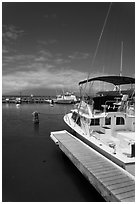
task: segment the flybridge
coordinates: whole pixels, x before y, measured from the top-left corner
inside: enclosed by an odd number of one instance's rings
[[[84,80],[79,82],[79,85],[89,82],[94,81],[102,81],[116,85],[132,84],[135,84],[135,78],[123,76],[102,76],[100,77],[96,77]]]

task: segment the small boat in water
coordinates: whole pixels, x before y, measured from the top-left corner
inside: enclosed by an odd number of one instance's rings
[[[69,113],[64,116],[64,120],[66,124],[70,127],[71,133],[80,139],[100,153],[121,167],[125,169],[134,175],[135,173],[135,92],[133,91],[131,95],[122,94],[121,89],[119,92],[120,99],[116,98],[111,99],[107,98],[107,100],[102,100],[102,109],[96,109],[96,105],[97,101],[95,98],[87,97],[86,99],[83,97],[78,105]],[[135,84],[135,79],[130,77],[118,76],[103,76],[101,77],[97,77],[87,80],[83,81],[79,83],[80,86],[91,81],[102,81],[113,84],[115,86],[120,86],[127,84]]]
[[[21,104],[22,102],[22,101],[21,97],[17,97],[15,100],[16,105],[17,104]]]
[[[76,97],[73,93],[67,92],[65,94],[61,95],[57,95],[56,99],[54,99],[54,102],[60,104],[69,104],[76,103],[77,102],[77,98]]]

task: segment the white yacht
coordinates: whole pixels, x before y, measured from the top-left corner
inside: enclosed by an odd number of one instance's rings
[[[107,98],[106,102],[103,98],[103,103],[100,105],[104,108],[99,110],[95,109],[97,101],[90,97],[86,99],[83,98],[78,105],[75,105],[75,108],[69,113],[64,116],[64,120],[67,125],[71,128],[71,133],[80,139],[100,153],[109,159],[128,171],[134,175],[135,173],[135,92],[129,95],[127,94],[122,94],[122,90],[119,90],[119,99],[114,97],[114,101]],[[118,76],[101,76],[103,77],[98,77],[82,81],[78,84],[81,86],[86,83],[93,81],[102,81],[113,84],[114,86],[121,87],[121,85],[130,84],[135,84],[135,79],[130,77]]]
[[[76,97],[73,93],[67,92],[65,94],[61,95],[57,95],[56,99],[54,101],[55,103],[62,104],[69,104],[76,103],[77,102],[77,98]]]

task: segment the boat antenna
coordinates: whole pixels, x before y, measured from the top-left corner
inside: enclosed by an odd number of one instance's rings
[[[122,76],[122,72],[123,60],[123,40],[121,43],[121,59],[120,68],[120,72],[119,76]],[[120,84],[119,86],[119,92],[120,90]]]
[[[120,72],[120,76],[122,76],[122,71],[123,59],[123,40],[121,43],[121,59]]]
[[[103,69],[102,72],[104,76],[104,64],[103,66]],[[103,81],[103,92],[104,90],[105,85]]]
[[[94,63],[97,53],[100,43],[104,30],[104,29],[106,25],[107,21],[110,11],[112,5],[112,1],[109,6],[107,14],[102,28],[101,33],[99,37],[98,42],[96,47],[95,52],[92,59],[91,66],[92,67]],[[90,72],[88,73],[87,82],[84,89],[84,93],[85,93],[86,85],[87,87],[88,80],[90,76]]]

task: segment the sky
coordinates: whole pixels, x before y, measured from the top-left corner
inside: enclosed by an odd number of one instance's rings
[[[107,3],[101,2],[3,2],[2,5],[2,95],[13,95],[21,93],[24,95],[53,95],[61,93],[63,90],[77,92],[79,89],[78,84],[80,81],[86,79],[90,74],[90,77],[106,75],[119,75],[120,71],[121,57],[121,42],[123,42],[122,75],[127,76],[135,77],[135,6],[134,2],[113,2],[104,28],[100,42],[94,62],[93,60],[98,42],[110,4],[108,1]]]

